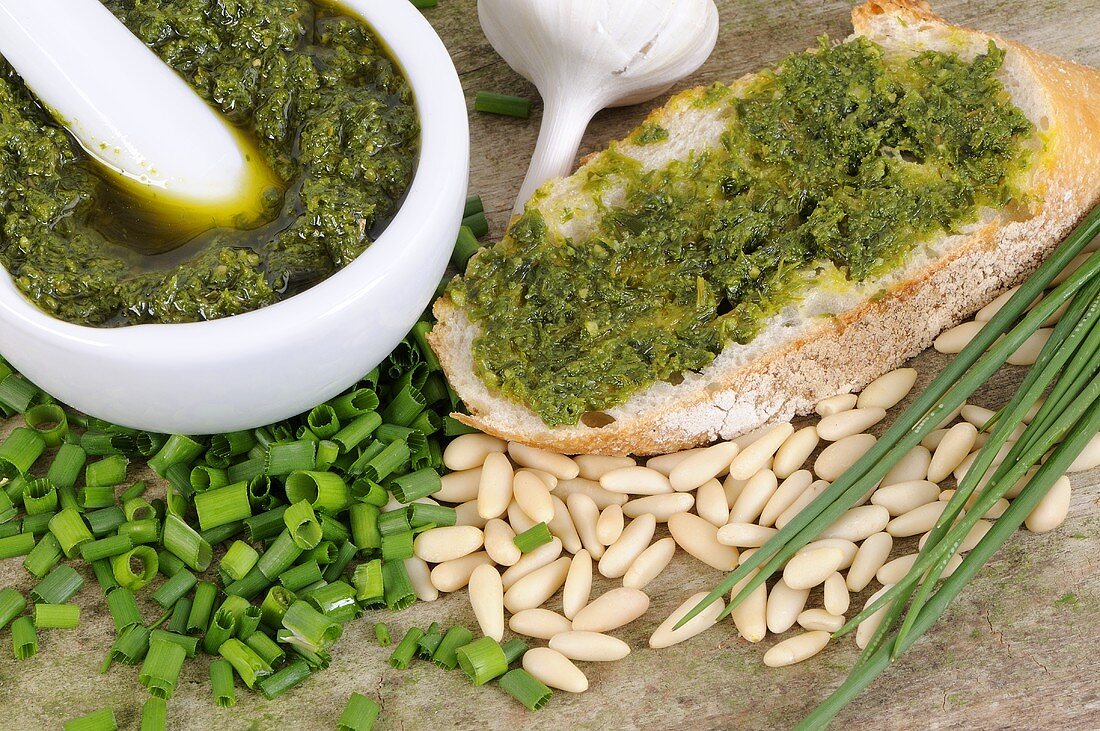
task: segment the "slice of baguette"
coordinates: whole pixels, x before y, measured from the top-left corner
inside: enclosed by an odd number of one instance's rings
[[[925,243],[899,272],[858,286],[846,283],[814,287],[799,304],[776,316],[752,343],[727,347],[703,372],[685,374],[682,384],[658,383],[634,395],[625,404],[605,411],[614,421],[598,429],[583,425],[549,428],[529,408],[490,392],[474,373],[470,347],[479,330],[446,296],[436,302],[437,325],[429,337],[450,381],[472,414],[455,416],[470,425],[503,438],[566,453],[639,454],[665,453],[744,433],[766,424],[809,412],[820,398],[855,390],[929,346],[939,332],[958,323],[1000,293],[1024,279],[1100,198],[1100,71],[1062,60],[998,37],[948,24],[923,3],[910,0],[873,0],[852,10],[854,31],[903,56],[925,49],[952,51],[968,59],[984,51],[990,38],[1007,51],[1000,77],[1014,101],[1036,127],[1036,153],[1026,186],[1032,204],[982,212],[981,219],[958,234]],[[667,143],[640,147],[623,140],[615,148],[654,169],[716,143],[726,122],[721,108],[700,110],[690,104],[704,89],[682,92],[649,118],[670,131]],[[562,208],[572,208],[573,218],[557,226],[563,236],[584,237],[596,221],[596,203],[582,191],[586,168],[600,159],[597,153],[571,177],[547,182],[532,201],[549,222],[563,221]],[[616,191],[604,195],[604,203],[616,204]],[[731,85],[735,93],[747,82],[743,79]]]

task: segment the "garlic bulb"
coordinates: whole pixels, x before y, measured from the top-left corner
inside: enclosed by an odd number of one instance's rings
[[[479,18],[489,42],[513,69],[536,85],[544,101],[544,115],[536,150],[516,204],[516,214],[544,180],[568,174],[585,129],[596,113],[606,107],[641,103],[660,95],[679,80],[696,70],[709,56],[717,41],[718,13],[712,0],[478,0]]]

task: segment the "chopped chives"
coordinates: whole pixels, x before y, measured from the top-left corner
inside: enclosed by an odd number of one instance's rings
[[[437,7],[438,3],[438,0],[410,0],[413,6],[418,9],[428,9]]]
[[[103,559],[112,558],[127,552],[133,548],[134,544],[130,536],[125,534],[119,534],[90,542],[81,545],[81,555],[85,562],[91,563]]]
[[[381,545],[382,556],[384,561],[401,561],[410,558],[414,555],[414,533],[410,530],[400,532],[382,536]]]
[[[200,581],[196,586],[191,609],[187,622],[186,629],[189,634],[203,634],[209,625],[214,603],[217,596],[217,586],[209,581]]]
[[[121,484],[125,479],[127,469],[130,461],[123,455],[111,455],[101,460],[87,465],[85,469],[85,484],[89,487],[111,487]]]
[[[340,546],[335,558],[326,568],[322,577],[328,581],[334,581],[343,575],[346,569],[359,550],[358,546],[350,541],[345,541]]]
[[[120,529],[126,519],[123,510],[116,506],[111,506],[85,513],[84,517],[93,535],[98,538]],[[135,540],[135,544],[139,542]]]
[[[401,426],[409,426],[426,407],[426,400],[419,388],[408,382],[400,391],[398,391],[382,413],[382,417],[385,422]]]
[[[311,591],[306,594],[307,601],[325,615],[336,622],[345,623],[362,616],[363,610],[356,601],[354,589],[344,581],[338,581],[320,587]]]
[[[35,386],[18,374],[11,373],[0,380],[0,407],[5,407],[12,412],[21,414],[25,412],[38,394],[39,390]]]
[[[243,521],[236,521],[220,526],[201,531],[199,535],[212,546],[222,544],[241,532],[243,525]]]
[[[418,627],[411,627],[405,634],[389,658],[389,664],[396,669],[406,669],[416,653],[419,641],[424,633],[422,629]]]
[[[196,576],[188,570],[182,570],[172,576],[153,593],[151,598],[164,608],[172,607],[192,589],[197,582]]]
[[[46,446],[43,438],[34,430],[24,427],[16,427],[0,445],[0,478],[13,478],[27,473],[44,451]]]
[[[482,246],[468,226],[461,226],[451,256],[451,261],[460,272],[465,271],[468,261]]]
[[[140,497],[135,497],[123,501],[123,511],[127,521],[138,521],[156,518],[156,512],[151,503]]]
[[[80,607],[74,604],[34,604],[34,622],[36,627],[42,629],[73,629],[79,625],[80,615]]]
[[[349,510],[349,519],[351,530],[351,536],[353,543],[362,550],[368,550],[381,547],[380,518],[381,514],[379,508],[373,505],[365,503],[354,503]]]
[[[34,622],[30,616],[20,616],[12,623],[11,628],[13,651],[15,658],[20,661],[26,660],[38,653],[38,642]]]
[[[243,481],[248,482],[258,477],[265,475],[266,458],[264,454],[230,466],[227,473],[229,481],[232,483]]]
[[[221,610],[225,610],[231,613],[238,624],[239,624],[250,605],[249,601],[237,595],[228,595],[219,608]]]
[[[219,654],[230,663],[237,673],[249,688],[255,687],[257,679],[272,674],[272,668],[258,655],[250,648],[238,639],[232,638],[223,643],[218,650]]]
[[[192,658],[197,654],[198,638],[163,630],[153,630],[150,636],[150,642],[162,641],[175,643],[184,648],[187,657]]]
[[[115,731],[117,725],[112,708],[103,708],[87,715],[67,721],[63,724],[63,731]]]
[[[5,538],[0,538],[0,559],[10,558],[27,555],[35,548],[35,540],[33,535],[28,533],[19,533]]]
[[[139,680],[154,696],[170,700],[178,682],[179,675],[186,657],[186,650],[182,645],[164,639],[150,640],[147,653],[139,675]]]
[[[8,481],[0,491],[0,523],[5,523],[15,518],[18,514],[17,502],[25,502],[25,493],[29,483],[27,476],[19,476]]]
[[[147,654],[149,647],[150,630],[142,625],[133,625],[120,632],[112,646],[110,653],[111,660],[132,666],[141,661]]]
[[[247,519],[243,522],[250,542],[255,542],[275,537],[281,533],[285,526],[283,518],[287,506],[283,505]]]
[[[176,464],[185,464],[197,459],[203,450],[203,446],[189,437],[182,435],[171,435],[157,453],[148,460],[148,466],[161,477],[165,477],[167,469]]]
[[[452,415],[444,416],[443,432],[445,436],[452,437],[459,436],[465,434],[478,433],[479,430],[456,419]]]
[[[408,516],[410,525],[415,528],[431,525],[438,527],[449,526],[455,526],[457,519],[457,513],[454,507],[413,502],[409,505]]]
[[[353,692],[350,696],[347,704],[337,723],[337,731],[371,731],[380,711],[379,705],[374,701],[358,693]]]
[[[367,388],[359,388],[333,399],[330,404],[339,420],[350,420],[376,410],[379,405],[379,398],[374,390]]]
[[[301,554],[302,550],[296,543],[291,535],[290,530],[284,529],[260,557],[256,566],[263,576],[272,581],[276,580],[278,576],[292,566]]]
[[[380,508],[386,505],[389,499],[388,493],[384,487],[373,481],[365,478],[359,478],[351,485],[350,491],[352,498],[360,502],[367,503]]]
[[[463,215],[463,219],[474,214],[485,210],[482,198],[478,195],[472,195],[467,198],[464,208]],[[417,339],[418,344],[423,353],[426,349],[426,345],[422,343]],[[418,323],[418,327],[421,324],[428,324],[430,330],[430,323]]]
[[[114,488],[110,486],[89,486],[81,489],[79,494],[78,503],[81,508],[85,510],[91,510],[113,506],[115,503],[114,492]]]
[[[462,225],[468,227],[476,238],[480,239],[488,234],[489,230],[489,225],[484,212],[479,212],[463,218]]]
[[[160,540],[161,534],[160,521],[154,517],[149,519],[130,521],[117,526],[118,535],[125,535],[130,538],[134,545],[138,545],[154,543]]]
[[[411,526],[408,519],[408,511],[404,508],[383,513],[379,516],[378,523],[379,532],[384,536],[399,533],[407,532],[411,530]]]
[[[280,630],[279,639],[280,642],[286,641],[290,643],[292,651],[306,662],[312,670],[323,669],[327,669],[331,663],[331,656],[326,651],[317,651],[306,648],[292,641],[293,634],[286,630]],[[287,633],[288,637],[284,637],[283,633]]]
[[[249,606],[239,618],[236,633],[236,637],[242,641],[247,641],[248,638],[257,631],[262,616],[260,607],[256,606]]]
[[[111,559],[114,575],[120,586],[129,588],[135,591],[149,584],[157,574],[159,561],[156,551],[148,546],[139,546],[131,550],[116,556]]]
[[[118,587],[109,591],[106,596],[109,610],[117,633],[131,626],[141,624],[141,617],[133,591],[124,587]]]
[[[438,622],[433,622],[418,643],[418,656],[426,660],[430,661],[443,638],[443,630]]]
[[[291,604],[284,614],[282,620],[283,627],[291,632],[295,639],[296,643],[313,650],[325,650],[338,640],[343,632],[340,624],[325,615],[303,600],[297,600]]]
[[[289,591],[295,592],[323,579],[319,566],[316,561],[309,561],[293,567],[282,573],[279,577],[279,583]]]
[[[0,590],[0,629],[3,629],[10,622],[21,614],[26,608],[27,604],[26,600],[22,594],[13,588],[8,587]]]
[[[272,586],[261,603],[261,623],[274,630],[281,628],[283,618],[288,608],[296,599],[295,594],[280,586]]]
[[[505,656],[507,664],[510,665],[520,660],[527,651],[528,647],[524,641],[518,638],[514,638],[504,643],[501,646]]]
[[[165,550],[162,549],[157,551],[158,555],[159,569],[160,573],[168,577],[172,576],[187,567],[180,558]]]
[[[179,635],[187,635],[187,624],[190,614],[193,602],[189,597],[180,597],[173,606],[171,617],[167,625],[167,630],[172,633]],[[188,656],[193,656],[193,652]]]
[[[37,536],[45,534],[49,532],[49,523],[57,513],[48,513],[32,516],[25,516],[22,522],[22,532],[29,533]]]
[[[192,488],[197,494],[208,490],[226,486],[230,484],[226,470],[208,465],[197,465],[190,471],[189,480]]]
[[[208,654],[215,654],[224,642],[231,638],[236,628],[236,618],[233,612],[224,608],[220,608],[215,612],[203,639],[203,650]]]
[[[251,516],[251,505],[248,494],[248,482],[240,482],[198,493],[194,496],[194,505],[199,521],[200,528],[204,531],[247,519]]]
[[[475,96],[474,111],[526,119],[530,117],[531,104],[529,100],[514,96],[490,92],[479,91]]]
[[[328,471],[340,456],[340,450],[339,445],[329,440],[320,440],[317,446],[317,455],[315,469],[324,472]]]
[[[473,633],[461,626],[454,626],[447,631],[432,657],[433,662],[440,667],[451,671],[458,665],[458,658],[457,653],[458,649],[470,643],[473,639]]]
[[[236,703],[236,699],[234,686],[233,667],[227,660],[220,659],[210,662],[210,676],[212,692],[216,705],[223,708],[233,707]]]
[[[4,523],[0,523],[0,537],[9,537],[25,531],[22,530],[21,521],[16,520]],[[4,494],[2,489],[0,490],[0,494]]]
[[[64,410],[56,404],[42,404],[26,410],[23,415],[26,425],[37,432],[43,439],[47,447],[59,447],[68,431],[68,422]]]
[[[246,453],[257,443],[252,431],[239,431],[230,433],[216,435],[211,437],[209,453],[219,459],[224,460]]]
[[[340,429],[340,421],[335,409],[331,405],[321,404],[314,408],[306,417],[306,423],[311,432],[322,440],[327,439],[337,433]]]
[[[272,493],[272,479],[264,475],[259,475],[248,481],[248,492],[249,500],[253,508],[261,507],[264,508],[268,507],[274,500]]]
[[[124,503],[141,498],[142,498],[147,490],[147,484],[143,481],[138,480],[120,494],[119,497],[120,501]]]
[[[98,583],[101,589],[105,594],[120,586],[114,576],[113,568],[109,559],[103,559],[92,564],[92,568]]]
[[[385,599],[382,566],[382,560],[374,559],[358,565],[353,572],[352,583],[356,589],[356,599],[365,606],[372,606],[384,603]]]
[[[297,660],[275,673],[260,680],[258,684],[260,690],[266,699],[271,700],[281,695],[288,690],[299,684],[311,674],[311,666],[304,660]]]
[[[301,500],[289,506],[283,515],[283,519],[290,536],[296,546],[302,550],[312,549],[321,541],[323,534],[312,505],[307,500]]]
[[[339,446],[343,453],[348,453],[371,435],[383,422],[382,416],[374,410],[358,415],[330,439]]]
[[[211,545],[176,515],[166,515],[164,520],[163,537],[162,541],[165,548],[174,555],[183,561],[185,565],[196,571],[203,572],[209,567],[212,557]]]
[[[269,665],[273,667],[281,663],[285,658],[285,651],[273,640],[268,635],[261,631],[256,631],[248,635],[244,640],[245,644],[247,645]]]
[[[23,498],[24,508],[28,515],[33,515],[56,512],[58,503],[58,496],[57,489],[47,477],[28,481],[23,492]]]
[[[403,561],[382,561],[382,574],[385,602],[390,611],[404,610],[416,602],[416,595],[403,563]]]
[[[322,540],[317,546],[304,554],[306,560],[311,560],[316,562],[320,565],[327,565],[333,562],[336,558],[338,554],[336,543],[330,540]]]
[[[70,565],[62,564],[53,569],[49,574],[30,591],[31,598],[37,603],[58,604],[64,604],[70,599],[82,588],[84,580]]]
[[[232,580],[239,580],[248,574],[256,564],[259,558],[259,554],[253,547],[242,541],[236,540],[221,559],[219,566]]]
[[[432,468],[426,468],[395,478],[390,485],[390,489],[395,498],[402,503],[407,504],[435,493],[442,489],[441,477]]]
[[[520,549],[521,553],[527,553],[541,546],[551,542],[554,539],[545,522],[541,522],[521,533],[516,535],[512,542]]]
[[[287,499],[290,503],[307,502],[316,510],[335,514],[342,511],[349,503],[349,490],[344,480],[334,473],[310,471],[295,471],[288,476],[285,483]]]
[[[268,476],[278,476],[287,475],[296,471],[313,469],[316,463],[316,443],[308,440],[271,444],[266,452],[264,474]]]
[[[60,562],[63,552],[55,536],[51,533],[46,533],[38,542],[26,557],[22,564],[25,570],[36,578],[41,579],[55,566]]]
[[[459,665],[475,686],[479,686],[504,674],[508,669],[508,662],[499,642],[491,637],[482,637],[467,644],[457,649],[456,654]]]
[[[388,647],[391,643],[391,637],[387,625],[382,622],[375,623],[374,629],[375,637],[380,647]]]
[[[164,699],[154,696],[149,696],[143,705],[139,731],[167,731],[167,704]]]
[[[552,691],[546,686],[523,669],[517,668],[506,673],[499,681],[501,687],[531,711],[537,711],[544,707],[552,695]]]
[[[84,543],[92,541],[94,537],[78,511],[72,508],[67,508],[55,514],[49,521],[49,528],[58,540],[67,558],[72,558],[76,556],[80,546]]]

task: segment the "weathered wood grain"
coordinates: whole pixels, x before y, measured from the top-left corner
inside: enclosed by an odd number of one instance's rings
[[[649,632],[690,593],[710,586],[720,575],[679,555],[672,568],[652,584],[653,606],[645,618],[620,634],[636,649],[624,662],[585,666],[593,689],[578,697],[558,692],[547,709],[531,715],[493,687],[472,689],[460,674],[416,663],[407,671],[392,671],[373,639],[372,622],[385,619],[396,638],[408,627],[433,621],[477,626],[462,594],[397,615],[371,615],[348,626],[330,668],[273,703],[240,689],[238,706],[227,711],[213,706],[204,662],[189,663],[169,710],[171,729],[224,729],[332,728],[350,692],[359,691],[379,698],[384,705],[380,728],[779,729],[789,728],[840,682],[858,653],[850,640],[839,642],[808,663],[781,670],[766,670],[760,661],[765,649],[742,642],[728,622],[689,642],[658,653],[644,648]],[[835,729],[1100,729],[1100,660],[1094,650],[1100,639],[1100,472],[1075,476],[1072,518],[1052,535],[1018,534],[962,596],[946,618],[876,684],[841,714]],[[111,704],[123,728],[135,728],[145,694],[132,668],[116,667],[105,677],[96,673],[114,631],[91,574],[79,600],[85,616],[78,631],[42,631],[40,655],[21,664],[14,661],[0,633],[0,706],[4,729],[57,729],[63,720]],[[844,36],[849,30],[847,2],[807,0],[718,0],[723,25],[716,53],[689,84],[728,80],[811,45],[817,35]],[[1096,41],[1100,1],[947,0],[935,6],[946,18],[1006,35],[1081,62],[1100,66],[1100,45]],[[472,190],[482,194],[496,236],[503,229],[537,134],[537,116],[528,122],[473,114]],[[440,6],[426,12],[451,50],[469,96],[482,89],[534,97],[533,89],[493,54],[478,27],[474,0],[440,0]],[[644,117],[647,108],[627,108],[600,113],[584,139],[582,155],[625,133]],[[998,405],[1018,382],[1019,372],[1006,370],[974,400],[986,406]],[[0,585],[32,586],[16,561],[0,562]],[[914,360],[925,384],[942,365],[943,357],[928,352]]]

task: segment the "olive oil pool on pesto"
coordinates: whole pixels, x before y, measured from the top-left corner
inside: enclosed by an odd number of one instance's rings
[[[237,0],[213,3],[207,0],[105,0],[104,5],[251,141],[283,184],[266,192],[264,217],[239,228],[214,228],[182,215],[167,216],[107,182],[98,166],[37,102],[8,63],[0,61],[0,260],[24,294],[46,312],[70,322],[94,326],[190,322],[226,317],[265,307],[325,279],[360,255],[393,217],[414,175],[418,152],[419,126],[410,87],[396,64],[365,23],[331,6],[300,0]]]

